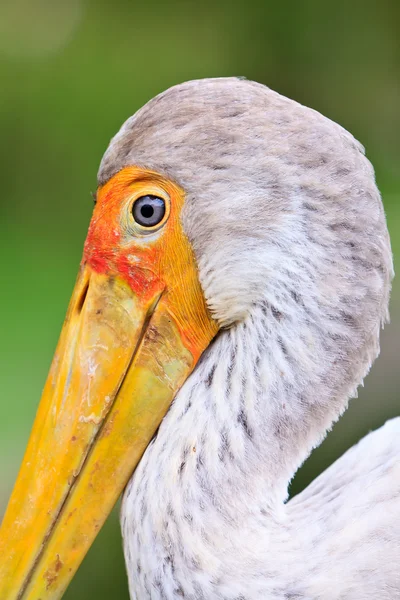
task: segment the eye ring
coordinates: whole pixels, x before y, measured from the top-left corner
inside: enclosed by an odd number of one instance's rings
[[[152,230],[157,229],[165,222],[167,214],[167,207],[166,202],[162,197],[151,194],[147,194],[137,198],[133,203],[131,209],[132,216],[136,224],[147,230]]]

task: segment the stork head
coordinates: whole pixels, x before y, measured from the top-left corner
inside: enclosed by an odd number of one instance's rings
[[[317,113],[252,82],[231,78],[195,81],[177,86],[156,97],[126,122],[110,144],[100,166],[97,199],[84,250],[80,272],[22,466],[0,533],[0,596],[9,600],[60,598],[141,457],[176,394],[213,338],[225,329],[254,320],[257,309],[266,315],[267,340],[283,339],[298,364],[298,384],[304,387],[303,400],[311,389],[326,409],[325,425],[338,415],[377,354],[379,324],[386,319],[391,267],[390,249],[382,206],[371,167],[361,147],[347,131]],[[311,407],[303,431],[308,431],[313,418]]]

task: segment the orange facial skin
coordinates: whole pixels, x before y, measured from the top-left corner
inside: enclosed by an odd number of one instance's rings
[[[190,268],[194,260],[193,252],[182,228],[180,217],[184,199],[184,192],[178,185],[155,172],[134,167],[127,167],[118,173],[98,191],[96,204],[84,248],[83,260],[96,272],[111,275],[118,275],[126,281],[134,292],[143,298],[162,292],[169,312],[179,328],[184,343],[197,362],[204,345],[204,333],[207,337],[216,335],[218,327],[210,318],[196,272]],[[138,232],[131,224],[131,208],[134,200],[146,194],[160,196],[168,202],[165,224],[152,233]]]

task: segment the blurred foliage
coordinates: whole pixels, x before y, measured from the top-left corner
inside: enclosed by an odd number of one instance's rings
[[[92,206],[90,191],[95,189],[97,165],[108,142],[122,122],[151,97],[171,85],[189,79],[214,76],[241,75],[264,83],[280,92],[314,108],[342,124],[364,143],[375,168],[385,204],[395,255],[400,256],[400,208],[400,3],[396,0],[362,0],[326,2],[315,0],[284,2],[258,1],[148,2],[137,3],[129,0],[99,1],[3,0],[0,7],[0,156],[2,191],[0,198],[0,238],[2,289],[0,300],[1,352],[0,439],[0,514],[4,510],[22,455],[71,291]],[[392,323],[383,334],[382,354],[360,394],[337,426],[296,477],[291,491],[298,491],[366,432],[398,413],[400,314],[400,290],[395,286],[392,302]],[[128,598],[117,517],[113,512],[65,597],[71,599]]]

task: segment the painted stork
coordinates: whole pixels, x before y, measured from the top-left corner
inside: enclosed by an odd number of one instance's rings
[[[392,263],[386,222],[372,167],[361,145],[339,125],[257,83],[237,78],[195,80],[172,88],[153,99],[125,123],[110,144],[99,167],[97,201],[85,244],[81,267],[21,469],[3,521],[0,538],[0,600],[53,600],[60,598],[124,487],[121,521],[131,597],[140,600],[392,600],[400,598],[400,419],[395,419],[357,444],[298,496],[287,502],[289,480],[345,409],[379,352],[379,330],[387,319]]]

